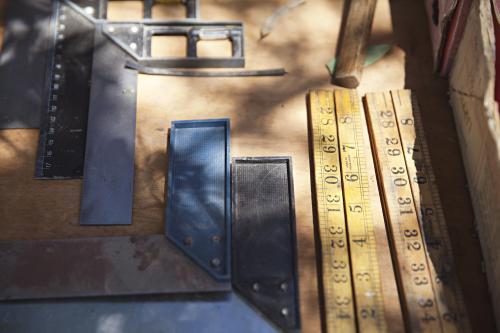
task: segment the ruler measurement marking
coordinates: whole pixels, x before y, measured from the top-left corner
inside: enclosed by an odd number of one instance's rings
[[[344,215],[343,194],[341,188],[341,177],[339,163],[338,140],[334,108],[333,93],[326,91],[311,91],[309,113],[312,131],[312,135],[315,177],[317,210],[318,222],[322,232],[320,236],[321,240],[323,273],[323,283],[325,295],[325,310],[328,332],[356,332],[355,312],[352,294],[352,286],[351,273]]]
[[[369,200],[368,187],[363,186],[363,180],[366,180],[367,174],[362,172],[361,165],[365,162],[363,152],[365,148],[361,130],[360,111],[356,91],[338,90],[335,94],[335,100],[339,140],[342,181],[344,196],[344,201],[352,269],[352,278],[353,282],[357,315],[358,330],[362,332],[379,331],[385,331],[387,327],[385,317],[378,266],[378,259],[376,255],[376,246]]]
[[[83,164],[85,144],[87,115],[90,90],[88,83],[92,67],[94,40],[94,25],[70,8],[64,1],[53,1],[50,22],[51,41],[47,51],[47,67],[44,78],[43,106],[41,112],[41,117],[35,173],[35,178],[42,179],[55,179],[80,178],[83,172]],[[91,3],[92,7],[98,6]]]
[[[421,231],[412,194],[405,160],[400,149],[403,149],[390,95],[386,94],[367,94],[366,98],[368,109],[369,126],[374,140],[374,150],[381,185],[385,200],[386,213],[392,236],[404,301],[407,318],[407,326],[410,331],[432,332],[442,331],[441,320],[436,304],[435,292],[430,282],[431,278],[426,254],[423,247],[424,240]]]
[[[53,148],[56,143],[56,135],[57,130],[55,124],[57,119],[58,107],[57,102],[59,98],[61,84],[58,80],[60,79],[62,66],[61,63],[61,44],[64,37],[61,33],[60,20],[61,13],[65,11],[64,5],[60,1],[55,1],[54,6],[55,15],[51,23],[54,32],[53,39],[54,40],[52,55],[50,65],[50,73],[47,78],[49,82],[48,86],[49,88],[48,100],[46,112],[47,114],[48,130],[45,134],[44,132],[43,151],[47,153],[41,155],[42,161],[42,172],[48,171],[52,168],[53,164],[52,160],[54,159]]]
[[[60,14],[61,6],[59,2],[55,1],[52,6],[55,17],[51,20],[52,37],[53,41],[49,65],[51,69],[51,75],[46,77],[47,86],[51,87],[51,92],[46,102],[46,118],[41,122],[41,127],[45,125],[43,122],[47,122],[49,124],[49,130],[46,134],[42,131],[40,132],[43,137],[41,141],[41,152],[38,163],[42,171],[50,170],[52,166],[50,160],[53,156],[53,152],[52,148],[46,148],[49,146],[53,146],[55,135],[55,128],[52,124],[55,120],[51,114],[55,112],[57,107],[53,105],[56,100],[57,102],[57,96],[54,100],[54,95],[58,95],[52,93],[52,88],[54,84],[54,78],[52,74],[55,68],[58,56],[57,49],[57,44],[58,42],[56,37],[58,34],[58,18]]]
[[[451,245],[441,204],[433,170],[422,124],[420,112],[416,103],[413,99],[409,90],[399,90],[390,92],[394,103],[395,114],[401,138],[401,142],[406,163],[416,209],[425,242],[424,246],[434,265],[430,265],[431,281],[437,296],[437,304],[445,332],[470,332],[470,328],[460,287],[454,269]]]

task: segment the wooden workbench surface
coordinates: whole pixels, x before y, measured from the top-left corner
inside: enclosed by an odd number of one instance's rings
[[[332,89],[325,65],[334,54],[342,12],[342,0],[311,0],[284,16],[268,38],[259,41],[260,25],[282,1],[230,0],[202,0],[201,18],[219,20],[230,19],[243,20],[245,24],[245,46],[247,69],[284,67],[288,73],[285,77],[263,78],[191,78],[139,76],[138,91],[133,225],[125,227],[79,227],[81,180],[59,181],[33,180],[38,130],[0,130],[0,240],[69,238],[74,237],[159,234],[163,232],[165,177],[167,165],[167,135],[171,120],[218,118],[227,117],[231,119],[231,156],[293,156],[299,259],[301,312],[303,332],[318,332],[321,328],[317,278],[314,231],[312,213],[307,123],[306,94],[309,89]],[[394,43],[392,50],[380,61],[365,69],[359,93],[400,88],[412,88],[419,99],[438,183],[470,316],[475,331],[488,332],[494,329],[485,278],[482,272],[479,245],[473,226],[473,216],[451,111],[448,105],[447,82],[432,74],[432,58],[423,3],[415,1],[393,0],[390,7],[387,0],[379,0],[377,8],[371,43]],[[110,10],[114,18],[125,18],[134,11],[134,2],[123,3],[115,2]]]

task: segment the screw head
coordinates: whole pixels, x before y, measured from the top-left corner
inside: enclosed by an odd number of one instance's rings
[[[132,26],[130,29],[131,32],[133,33],[137,33],[139,30],[137,26]]]
[[[136,43],[132,43],[129,45],[131,49],[136,50],[137,48],[137,44]]]
[[[184,245],[188,246],[192,245],[192,237],[188,236],[189,237],[185,237],[183,240]]]
[[[285,307],[281,309],[281,314],[286,317],[288,316],[289,312],[288,308]]]
[[[284,283],[281,283],[280,288],[282,291],[286,291],[288,288],[288,286],[286,282],[282,282]]]
[[[219,267],[221,263],[221,260],[218,258],[213,258],[211,261],[212,266],[215,267]]]
[[[84,8],[85,13],[89,15],[93,15],[95,11],[93,7],[88,6]]]
[[[252,289],[257,292],[260,290],[260,285],[258,283],[254,283],[252,286]]]

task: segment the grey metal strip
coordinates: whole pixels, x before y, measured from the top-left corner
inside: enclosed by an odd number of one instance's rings
[[[134,168],[137,72],[130,70],[124,69],[126,61],[131,58],[102,34],[102,23],[96,24],[95,47],[93,59],[92,80],[88,120],[82,196],[80,218],[80,225],[126,225],[132,223],[132,211]]]
[[[162,68],[144,66],[133,62],[127,62],[126,67],[137,71],[142,74],[171,76],[190,77],[251,77],[274,76],[284,76],[286,73],[285,69],[281,68],[272,69],[252,70],[224,71],[208,71],[186,70]]]
[[[227,292],[231,288],[230,283],[216,282],[181,252],[162,235],[135,237],[106,237],[82,239],[27,241],[0,241],[0,300],[8,300],[75,297],[90,296],[183,293]]]

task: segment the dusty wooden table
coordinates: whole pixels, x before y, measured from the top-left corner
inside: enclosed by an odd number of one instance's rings
[[[342,0],[311,0],[283,17],[269,36],[259,41],[260,24],[284,1],[218,0],[202,0],[200,17],[213,20],[236,19],[245,22],[245,45],[247,69],[285,67],[288,73],[285,77],[265,78],[183,78],[139,76],[138,92],[133,225],[125,227],[79,227],[81,180],[47,181],[33,180],[38,130],[0,130],[0,240],[65,238],[97,236],[158,234],[163,232],[165,177],[167,165],[167,134],[171,120],[216,118],[227,117],[231,119],[231,156],[293,156],[299,259],[301,312],[303,332],[318,332],[321,327],[311,195],[307,123],[306,94],[309,89],[332,89],[325,65],[334,55],[343,5]],[[393,49],[380,61],[365,70],[359,93],[409,87],[415,91],[420,103],[442,200],[448,222],[461,282],[474,331],[491,332],[494,325],[485,277],[482,272],[479,245],[473,226],[473,216],[452,115],[448,104],[447,81],[436,77],[432,72],[430,43],[423,5],[415,1],[393,0],[390,7],[387,0],[379,0],[377,8],[371,43],[395,43]],[[125,18],[138,12],[137,2],[113,2],[109,12],[113,18]],[[174,48],[159,45],[159,52],[179,52]],[[212,49],[204,47],[204,52],[210,53]]]

